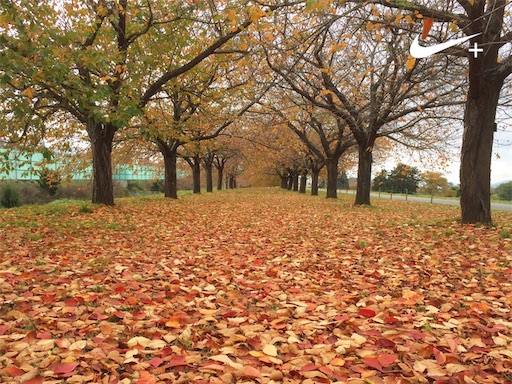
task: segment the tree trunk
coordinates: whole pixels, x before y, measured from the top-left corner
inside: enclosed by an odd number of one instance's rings
[[[193,193],[196,194],[200,194],[201,192],[201,180],[200,176],[201,172],[200,162],[198,158],[194,158],[193,161],[192,169],[193,177]]]
[[[205,164],[206,178],[206,188],[207,192],[213,192],[213,164],[211,163],[207,163]]]
[[[236,175],[233,175],[233,188],[236,189],[237,187],[237,180]]]
[[[292,190],[293,186],[293,176],[291,172],[288,176],[287,183],[287,188],[288,190]]]
[[[177,174],[176,169],[177,153],[176,149],[169,148],[162,152],[164,160],[165,177],[164,184],[164,194],[166,198],[177,199]]]
[[[503,80],[484,75],[486,70],[492,64],[484,65],[479,61],[487,59],[487,55],[476,60],[470,60],[470,82],[464,118],[464,131],[461,155],[461,166],[460,170],[462,223],[481,223],[487,225],[492,224],[491,211],[491,194],[490,190],[492,153],[496,113],[500,92],[503,85]]]
[[[280,182],[280,187],[283,189],[287,189],[288,181],[288,180],[287,176],[280,176],[281,184]]]
[[[299,187],[299,176],[298,172],[294,172],[293,175],[293,191],[298,191]]]
[[[320,170],[314,169],[312,169],[312,173],[311,178],[312,176],[311,185],[311,195],[316,196],[318,195],[318,186],[319,176]]]
[[[89,134],[92,146],[93,166],[92,203],[108,205],[114,205],[113,185],[112,174],[112,146],[115,129],[111,125],[95,124],[89,128]]]
[[[216,167],[217,171],[217,190],[219,190],[219,191],[223,189],[223,174],[224,168],[223,166],[221,167]]]
[[[337,186],[338,168],[338,164],[339,158],[329,158],[326,160],[327,176],[327,191],[326,198],[332,198],[337,199]]]
[[[372,154],[372,147],[366,146],[359,146],[358,174],[357,177],[357,187],[355,201],[354,205],[370,205],[371,181],[371,175],[373,159]]]
[[[300,177],[299,193],[306,193],[307,173],[302,173]]]

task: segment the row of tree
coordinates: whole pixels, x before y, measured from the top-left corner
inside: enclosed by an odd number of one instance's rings
[[[461,177],[462,222],[490,222],[490,165],[495,121],[503,85],[512,72],[512,57],[506,47],[511,40],[510,5],[506,0],[468,0],[419,2],[350,0],[341,2],[326,0],[214,1],[190,0],[172,3],[162,0],[106,0],[47,2],[1,0],[0,72],[1,140],[5,145],[35,148],[37,143],[72,145],[84,139],[89,142],[93,168],[93,203],[113,204],[112,153],[114,148],[152,158],[159,152],[165,168],[165,196],[176,199],[176,162],[180,155],[189,163],[197,180],[203,162],[208,176],[215,158],[206,148],[222,135],[238,136],[273,153],[264,159],[283,180],[311,174],[313,190],[317,190],[319,172],[325,168],[328,198],[336,198],[338,169],[344,161],[358,162],[357,204],[370,204],[372,162],[379,151],[401,145],[422,150],[437,148],[453,130],[454,122],[464,120]],[[422,28],[422,38],[442,42],[454,33],[477,34],[472,41],[484,48],[484,54],[478,59],[458,47],[422,61],[408,57],[409,44]],[[262,154],[250,149],[252,163],[258,163]]]

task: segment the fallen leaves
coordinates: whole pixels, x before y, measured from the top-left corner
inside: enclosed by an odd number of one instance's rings
[[[268,344],[263,347],[263,351],[266,355],[274,357],[277,357],[277,349],[274,345],[270,344]]]
[[[56,374],[68,374],[72,372],[77,368],[79,364],[77,363],[61,363],[54,366],[53,371]]]
[[[447,219],[458,216],[453,208],[380,201],[372,211],[353,208],[349,202],[333,202],[285,193],[246,191],[185,198],[178,201],[123,201],[115,208],[97,208],[93,214],[82,215],[76,206],[61,214],[34,213],[25,209],[3,211],[0,220],[0,321],[0,382],[38,384],[46,382],[194,383],[367,383],[381,384],[412,383],[505,383],[512,369],[512,334],[510,269],[512,242],[499,236],[500,229],[464,227]],[[27,231],[42,235],[38,242],[27,241]],[[510,216],[503,214],[501,221],[511,223]]]

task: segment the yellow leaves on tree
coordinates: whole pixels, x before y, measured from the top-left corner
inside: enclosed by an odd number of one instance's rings
[[[103,17],[107,16],[108,12],[108,9],[102,4],[100,4],[97,8],[97,12],[98,16]]]
[[[227,21],[230,25],[232,29],[235,29],[237,25],[238,21],[238,17],[236,12],[234,9],[230,8],[231,9],[226,10],[225,15],[226,13],[226,19]]]
[[[406,66],[407,70],[412,71],[414,68],[416,63],[416,59],[414,57],[410,56],[409,56],[406,62]]]
[[[33,99],[35,92],[33,88],[31,87],[29,87],[22,91],[22,95],[27,97],[29,99]]]
[[[253,23],[258,22],[261,18],[266,16],[266,12],[261,8],[257,6],[253,6],[249,8],[248,12],[249,18]]]

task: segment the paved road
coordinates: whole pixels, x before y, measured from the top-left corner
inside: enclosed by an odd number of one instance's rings
[[[401,194],[393,194],[392,200],[397,200],[417,202],[427,203],[431,203],[431,199],[427,197],[408,195],[406,200],[406,196]],[[451,205],[458,206],[459,204],[459,199],[450,199],[446,198],[434,197],[433,202],[435,204]],[[512,204],[500,203],[492,202],[491,205],[493,210],[506,211],[512,212]],[[381,199],[391,199],[390,194],[386,193],[381,193]],[[354,194],[356,191],[338,190],[339,193],[350,194]],[[379,198],[379,192],[372,192],[372,197]]]

